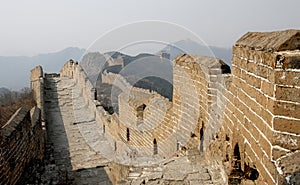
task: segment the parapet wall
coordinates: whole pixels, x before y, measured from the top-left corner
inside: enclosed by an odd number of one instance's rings
[[[192,56],[184,54],[176,58],[174,62],[173,77],[174,84],[173,85],[173,98],[174,124],[180,126],[185,133],[179,134],[182,136],[191,136],[190,131],[198,137],[198,145],[201,141],[200,150],[205,150],[209,145],[216,135],[221,126],[222,114],[224,110],[223,86],[226,82],[227,76],[222,74],[222,66],[227,66],[220,60],[212,57]]]
[[[118,118],[119,122],[118,128],[111,128],[119,131],[121,139],[137,150],[140,155],[148,156],[152,156],[154,153],[154,142],[158,143],[157,144],[157,155],[163,157],[167,157],[176,152],[176,139],[175,139],[172,131],[176,129],[172,123],[171,119],[172,115],[172,109],[171,102],[167,99],[160,95],[155,92],[151,92],[148,90],[143,89],[134,87],[131,87],[131,91],[123,93],[119,96],[119,114]],[[139,109],[143,107],[143,110],[139,110]]]
[[[116,78],[120,78],[122,77],[118,74],[112,73],[113,72],[109,72],[101,74],[101,79],[103,84],[104,83],[113,84]]]
[[[44,155],[45,134],[42,128],[41,119],[41,113],[39,108],[35,107],[30,111],[29,111],[24,108],[20,108],[11,118],[0,130],[0,150],[1,148],[0,162],[1,166],[0,171],[0,184],[15,184],[19,181],[23,174],[29,166],[33,164],[37,161],[42,160]]]
[[[213,64],[219,63],[205,57],[199,57],[184,55],[177,57],[174,63],[174,84],[173,109],[178,121],[183,117],[190,118],[194,116],[193,110],[198,110],[199,118],[195,133],[200,139],[200,145],[208,155],[220,156],[229,170],[229,174],[241,169],[247,178],[254,179],[260,184],[281,184],[286,177],[299,171],[299,160],[300,140],[300,124],[299,106],[300,99],[299,92],[300,86],[299,82],[300,74],[300,31],[294,30],[266,33],[249,33],[242,37],[233,48],[232,75],[225,75],[215,71],[214,67],[207,65],[207,62]],[[179,108],[183,103],[188,109]],[[186,120],[192,123],[196,120]],[[197,93],[191,94],[194,90]]]
[[[44,104],[44,75],[43,70],[41,66],[38,66],[31,70],[30,81],[31,85],[31,89],[33,93],[34,98],[36,102],[37,107],[41,109],[41,118],[44,123],[45,119]]]

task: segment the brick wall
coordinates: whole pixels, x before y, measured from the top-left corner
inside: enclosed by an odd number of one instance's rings
[[[1,141],[0,146],[1,152],[0,159],[1,163],[0,172],[0,184],[16,184],[22,176],[28,165],[36,163],[34,161],[42,160],[44,155],[44,131],[41,124],[40,110],[38,108],[34,107],[30,112],[24,108],[20,108],[11,118],[0,130],[1,136],[0,134]]]
[[[168,157],[176,152],[176,139],[172,131],[176,129],[171,120],[172,116],[172,106],[171,102],[167,99],[160,95],[155,92],[151,92],[148,90],[132,87],[130,92],[123,92],[119,97],[119,121],[118,128],[113,129],[117,129],[122,140],[129,144],[132,147],[139,151],[139,155],[151,156],[155,153],[153,152],[154,146],[154,140],[156,140],[158,152],[157,155],[163,157]],[[143,105],[145,109],[141,112],[136,110]],[[138,114],[143,114],[142,117]]]
[[[197,136],[197,140],[198,146],[201,142],[201,150],[205,150],[210,144],[216,135],[221,125],[222,114],[224,110],[224,100],[222,92],[224,91],[223,85],[226,81],[224,72],[230,72],[229,67],[220,60],[212,57],[193,56],[187,55],[181,55],[176,58],[174,62],[173,77],[174,81],[173,100],[174,124],[180,127],[179,132],[185,141],[191,136],[191,132]]]
[[[266,33],[249,33],[242,37],[233,48],[232,75],[221,74],[210,65],[204,65],[210,60],[206,57],[198,57],[185,55],[177,57],[174,68],[174,85],[173,108],[177,123],[181,117],[192,117],[194,110],[199,112],[199,118],[195,133],[204,126],[204,139],[201,143],[208,156],[220,156],[228,170],[228,175],[237,168],[246,174],[248,169],[252,174],[257,170],[259,174],[257,182],[261,184],[271,184],[282,183],[284,177],[297,172],[300,160],[295,164],[287,163],[289,159],[295,163],[295,158],[299,156],[300,126],[299,107],[300,97],[299,92],[300,64],[300,54],[299,49],[300,32],[296,30]],[[184,105],[189,109],[183,110],[180,105]],[[188,93],[196,90],[195,94]],[[201,136],[196,134],[200,138]]]

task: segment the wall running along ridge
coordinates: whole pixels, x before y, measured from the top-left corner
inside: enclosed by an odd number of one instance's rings
[[[300,30],[288,30],[284,31],[263,33],[248,33],[238,40],[233,47],[232,72],[224,62],[216,58],[190,55],[180,55],[174,60],[173,73],[173,101],[170,102],[157,93],[134,87],[130,87],[130,91],[121,94],[118,98],[119,114],[115,113],[111,115],[103,109],[95,99],[94,93],[95,89],[80,66],[72,61],[66,62],[59,76],[73,78],[80,89],[88,107],[94,114],[95,119],[116,151],[116,153],[133,156],[138,155],[167,157],[178,149],[178,144],[188,149],[197,149],[204,152],[209,157],[219,157],[227,169],[228,175],[236,175],[235,172],[241,172],[244,178],[254,180],[259,184],[281,184],[286,179],[299,172],[300,160],[300,50]],[[105,83],[117,85],[121,89],[129,84],[125,81],[117,82],[118,75],[108,74],[101,77]],[[36,91],[37,101],[42,95],[42,78],[33,86]],[[149,125],[157,125],[156,129],[148,130],[142,126],[148,121]],[[158,146],[157,154],[153,152],[154,138]],[[152,116],[157,114],[156,118],[163,117],[160,121]],[[130,128],[128,123],[132,123]]]
[[[69,60],[64,66],[60,74],[61,77],[67,77],[74,78],[76,85],[81,88],[82,95],[85,99],[88,106],[91,112],[94,112],[95,117],[94,117],[103,129],[107,138],[117,153],[122,153],[128,157],[137,155],[141,156],[153,156],[153,145],[154,139],[162,146],[167,146],[165,147],[158,147],[157,157],[167,157],[176,152],[176,140],[173,135],[172,137],[173,127],[171,119],[172,113],[171,109],[172,105],[168,99],[155,92],[131,86],[124,78],[118,75],[108,82],[110,84],[112,83],[119,88],[125,91],[120,95],[118,100],[120,115],[115,113],[111,115],[102,108],[94,98],[94,88],[88,79],[87,76],[80,65]],[[144,132],[141,132],[141,128],[128,127],[128,123],[133,122],[138,122],[136,108],[143,103],[146,104],[146,109],[144,113],[144,121],[138,123],[140,124],[147,125],[157,125],[157,128],[144,128]],[[127,128],[129,130],[130,140],[127,139]],[[131,93],[130,97],[128,97],[128,93]],[[133,152],[137,150],[139,152]]]

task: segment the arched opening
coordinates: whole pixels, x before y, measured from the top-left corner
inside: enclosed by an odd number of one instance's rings
[[[237,142],[234,148],[234,155],[235,159],[240,160],[241,159],[240,155],[239,146]]]
[[[202,152],[203,151],[203,147],[204,135],[204,123],[202,120],[202,126],[199,132],[200,138],[199,136],[200,140],[200,151]]]
[[[97,89],[95,87],[94,94],[94,100],[97,100]]]
[[[158,146],[157,141],[155,138],[153,141],[153,148],[154,146],[153,151],[154,155],[158,154]]]
[[[105,125],[103,125],[103,133],[105,133]]]
[[[200,130],[200,143],[203,138],[203,126]]]
[[[237,170],[241,170],[241,158],[239,148],[239,146],[237,142],[234,148],[233,164],[233,168]]]
[[[239,149],[239,145],[237,142],[234,147],[232,163],[232,169],[229,176],[228,181],[230,182],[227,184],[240,184],[242,180],[244,177],[245,173],[242,171],[241,166],[241,158]]]
[[[127,128],[126,131],[126,135],[127,141],[130,141],[130,135],[129,128]]]
[[[144,104],[141,105],[136,108],[137,113],[137,117],[139,120],[143,120],[143,116],[144,118],[143,114],[146,107],[146,105]]]

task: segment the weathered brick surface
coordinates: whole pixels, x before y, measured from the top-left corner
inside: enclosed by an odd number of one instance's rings
[[[299,129],[300,124],[299,120],[294,120],[282,118],[275,117],[274,120],[274,129],[279,130],[285,132],[299,134],[300,131],[300,127]]]
[[[0,184],[16,184],[23,174],[29,163],[34,164],[34,162],[38,160],[42,160],[44,155],[44,132],[42,128],[40,116],[40,110],[37,108],[33,108],[30,112],[24,108],[20,108],[4,126],[0,129],[1,141],[0,146],[1,150],[1,154],[0,159],[1,163],[0,172]]]
[[[206,85],[212,81],[216,82],[216,78],[207,72],[209,68],[204,67],[195,57],[186,55],[178,57],[175,61],[174,74],[175,83],[174,88],[181,89],[178,91],[183,91],[194,84],[201,84],[196,88],[199,94],[200,114],[200,120],[203,120],[206,128],[211,126],[214,122],[209,120],[217,120],[217,122],[222,122],[222,128],[227,128],[219,130],[218,136],[208,149],[207,154],[218,154],[224,158],[226,153],[228,159],[233,162],[234,154],[233,148],[237,142],[242,156],[244,152],[246,157],[241,157],[241,164],[249,164],[256,168],[260,174],[258,183],[266,182],[268,184],[274,184],[282,181],[282,172],[278,171],[274,160],[278,160],[292,151],[299,150],[299,136],[300,131],[299,108],[300,96],[299,85],[300,73],[299,68],[300,54],[298,50],[293,51],[297,44],[295,38],[299,38],[299,31],[289,31],[266,33],[248,33],[237,42],[233,48],[232,71],[232,75],[229,79],[225,89],[221,91],[208,89]],[[179,74],[182,69],[192,77],[199,73],[199,77],[193,79],[192,83],[176,83],[182,80]],[[225,150],[221,143],[229,142],[223,138],[225,134],[230,139],[231,151]],[[213,114],[218,106],[211,106],[215,104],[224,106],[222,113]],[[213,89],[222,89],[220,83],[215,83]],[[203,134],[212,135],[211,131],[207,128]],[[176,103],[181,101],[173,101],[173,109],[177,109]],[[208,93],[215,94],[217,98],[210,98]],[[244,147],[244,142],[249,143],[248,147]],[[224,75],[220,75],[219,79],[224,79]],[[229,130],[235,134],[226,134]],[[290,172],[283,172],[285,176]],[[207,140],[212,140],[212,137],[208,137]],[[198,64],[201,67],[193,67]],[[201,128],[201,121],[198,126]],[[215,115],[220,118],[222,118],[218,120]],[[184,95],[191,97],[187,94],[182,94]]]

